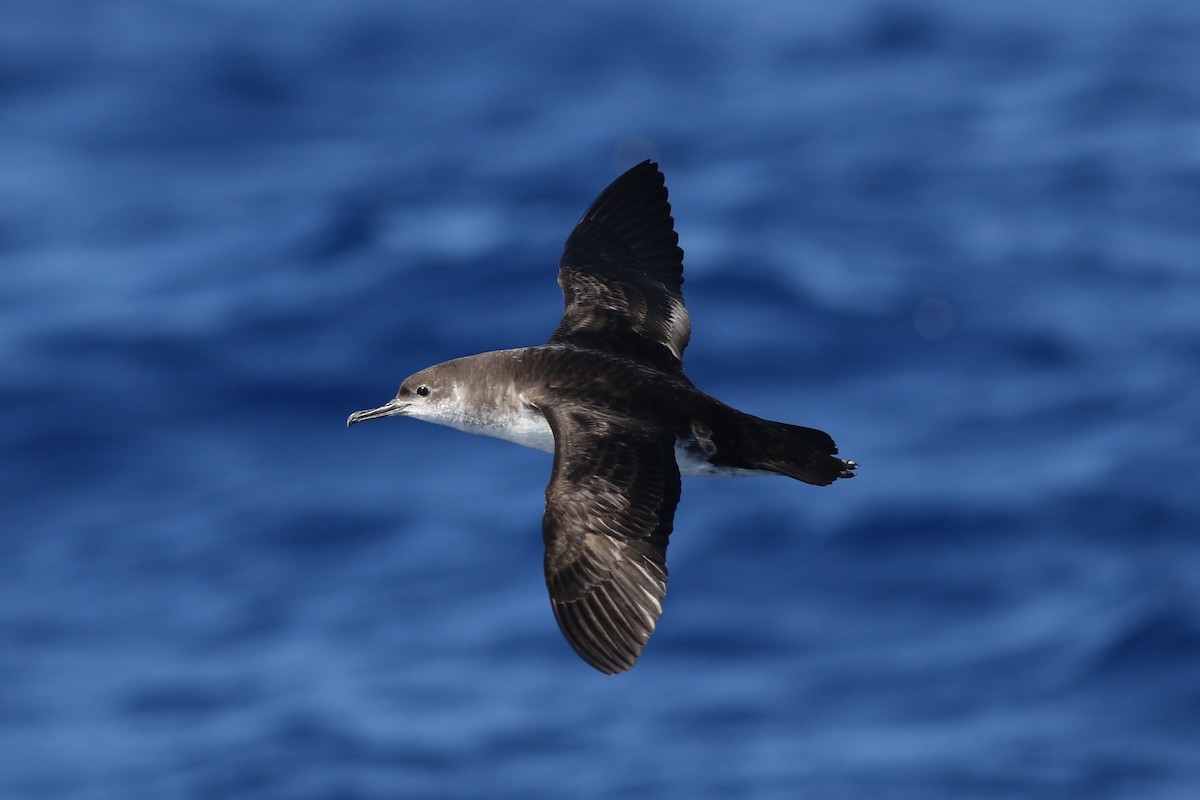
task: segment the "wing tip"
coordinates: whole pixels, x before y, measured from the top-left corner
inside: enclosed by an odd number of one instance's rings
[[[674,221],[672,217],[664,175],[657,162],[647,159],[630,168],[611,181],[607,187],[595,198],[581,217],[579,221],[604,219],[614,215],[625,217],[640,209],[643,213],[634,213],[632,218],[646,217],[660,221],[664,216],[670,221],[670,230],[674,232]],[[660,212],[660,207],[666,210],[664,215]]]
[[[595,618],[594,614],[585,614],[577,604],[554,601],[552,605],[557,623],[565,639],[575,653],[588,665],[607,675],[615,675],[628,671],[635,666],[645,647],[653,628],[635,637],[621,634],[610,621],[607,625]]]
[[[633,560],[624,562],[641,567],[636,573],[624,569],[612,572],[607,580],[601,580],[580,591],[578,587],[564,596],[562,583],[548,583],[553,614],[561,633],[578,656],[595,669],[606,674],[616,674],[627,671],[636,664],[661,618],[666,591],[667,571],[652,562],[643,567]]]

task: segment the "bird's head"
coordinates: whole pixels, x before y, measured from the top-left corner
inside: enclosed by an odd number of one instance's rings
[[[452,369],[447,369],[448,365],[440,364],[420,371],[405,379],[401,384],[394,398],[380,407],[356,412],[350,415],[347,420],[348,427],[360,422],[391,416],[407,416],[428,421],[446,424],[461,414],[461,401]]]

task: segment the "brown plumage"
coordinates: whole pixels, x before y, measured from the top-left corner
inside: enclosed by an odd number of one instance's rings
[[[764,420],[733,409],[695,388],[682,372],[682,357],[690,336],[690,322],[682,296],[682,257],[661,172],[648,160],[620,176],[591,204],[568,239],[558,273],[565,300],[562,321],[546,345],[480,354],[429,367],[404,380],[394,400],[379,408],[352,414],[348,424],[384,416],[405,415],[555,453],[543,522],[546,580],[555,617],[567,641],[586,662],[608,674],[632,668],[661,615],[667,580],[666,551],[680,492],[680,475],[780,474],[819,486],[854,475],[855,462],[839,459],[833,439],[820,430]]]

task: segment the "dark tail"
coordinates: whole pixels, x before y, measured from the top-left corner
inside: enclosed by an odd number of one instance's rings
[[[857,462],[836,457],[838,450],[834,441],[827,433],[816,429],[761,419],[740,412],[734,424],[733,435],[718,443],[713,459],[714,463],[747,469],[764,470],[787,476],[814,485],[828,485],[840,478],[852,478],[858,466]]]

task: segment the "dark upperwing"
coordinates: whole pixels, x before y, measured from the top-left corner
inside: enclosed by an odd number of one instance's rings
[[[598,670],[611,674],[632,668],[661,615],[667,580],[666,551],[680,492],[680,477],[673,453],[675,434],[652,426],[611,417],[598,410],[577,406],[543,408],[555,436],[555,456],[543,523],[545,546],[545,575],[555,617],[564,636],[579,655]]]
[[[690,321],[681,292],[683,251],[679,248],[663,176],[654,162],[644,161],[620,176],[594,200],[567,239],[558,277],[564,296],[564,314],[550,341],[624,356],[676,375],[682,370],[682,355],[690,337]]]

